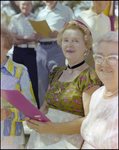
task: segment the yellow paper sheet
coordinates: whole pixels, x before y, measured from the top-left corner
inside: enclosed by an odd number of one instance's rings
[[[51,38],[47,35],[51,32],[51,30],[46,21],[47,20],[39,21],[35,21],[28,19],[32,26],[36,32],[41,34],[43,37],[44,38]]]

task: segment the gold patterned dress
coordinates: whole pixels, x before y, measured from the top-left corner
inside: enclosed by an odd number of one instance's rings
[[[96,72],[92,69],[91,68],[87,68],[76,77],[73,81],[69,82],[64,82],[58,81],[64,70],[67,69],[67,66],[63,67],[58,67],[54,68],[50,74],[49,79],[50,86],[45,95],[45,98],[49,106],[49,110],[47,115],[46,113],[46,115],[51,121],[57,123],[73,121],[73,120],[84,117],[84,110],[83,106],[82,93],[94,85],[102,85],[102,83],[97,76]],[[50,133],[44,134],[40,134],[35,131],[32,131],[27,147],[28,149],[31,148],[47,148],[47,146],[60,142],[65,140],[73,145],[77,148],[80,148],[83,141],[83,139],[79,133],[75,134],[54,134]]]
[[[99,85],[101,86],[102,84],[98,77],[97,76],[96,72],[90,68],[89,67],[79,74],[73,81],[69,82],[62,82],[58,81],[59,78],[63,72],[67,67],[57,67],[53,69],[53,70],[50,74],[49,80],[50,84],[50,87],[47,92],[45,96],[45,100],[46,99],[49,106],[51,108],[61,110],[70,113],[82,116],[84,116],[84,111],[82,97],[82,93],[86,90],[94,85]]]

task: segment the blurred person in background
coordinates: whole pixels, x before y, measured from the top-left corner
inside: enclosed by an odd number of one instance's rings
[[[33,9],[32,1],[19,1],[18,5],[21,11],[22,12],[18,14],[13,16],[10,21],[9,28],[14,35],[14,42],[13,57],[13,61],[24,65],[27,67],[32,84],[35,97],[35,98],[37,102],[38,108],[40,108],[39,100],[38,95],[38,83],[37,70],[36,57],[36,53],[35,49],[36,45],[35,42],[37,42],[37,39],[33,36],[34,30],[29,21],[28,20],[28,19],[35,20],[36,18],[36,17],[32,12],[31,14],[32,7]]]
[[[88,26],[92,34],[93,39],[93,43],[95,43],[95,42],[99,36],[100,36],[110,31],[111,31],[111,25],[110,18],[106,15],[103,13],[107,6],[109,5],[109,1],[93,1],[93,8],[92,6],[89,10],[81,11],[79,14],[78,20],[83,22],[84,23]],[[89,51],[91,52],[90,56],[87,57],[89,58],[87,58],[90,63],[92,67],[93,69],[95,65],[94,66],[94,61],[92,57],[93,53],[93,51]]]
[[[35,105],[37,105],[36,100],[35,102],[32,86],[31,81],[29,77],[28,71],[26,67],[20,64],[15,63],[10,57],[6,56],[6,54],[10,49],[13,46],[14,40],[12,33],[2,24],[1,27],[1,89],[8,90],[19,90],[29,101]],[[25,117],[20,111],[13,107],[10,103],[5,100],[1,98],[1,148],[4,149],[18,149],[23,148],[23,145],[25,141],[24,136],[23,124],[22,123],[24,117]]]
[[[93,1],[93,8],[92,6],[89,10],[81,11],[79,14],[78,20],[81,21],[82,21],[88,26],[91,31],[93,39],[93,43],[95,43],[95,42],[99,36],[100,36],[110,31],[111,31],[111,25],[109,17],[103,13],[106,8],[109,4],[109,1]]]

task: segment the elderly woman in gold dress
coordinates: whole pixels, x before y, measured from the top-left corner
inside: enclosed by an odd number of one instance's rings
[[[42,148],[46,146],[51,145],[60,141],[65,140],[72,144],[78,148],[80,148],[81,144],[83,140],[80,134],[80,127],[82,122],[87,115],[89,111],[89,105],[91,96],[94,91],[100,87],[102,83],[97,76],[95,71],[85,62],[85,54],[89,51],[92,46],[92,37],[91,33],[85,24],[81,22],[76,20],[68,21],[61,30],[58,35],[58,43],[62,48],[65,57],[68,61],[68,66],[62,67],[58,67],[54,68],[50,74],[49,81],[50,85],[48,91],[46,92],[44,104],[42,106],[40,110],[52,121],[50,122],[42,122],[29,119],[31,118],[26,118],[27,124],[30,128],[36,130],[31,133],[27,148]]]

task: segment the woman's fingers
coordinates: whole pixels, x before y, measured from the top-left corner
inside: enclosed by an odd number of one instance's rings
[[[28,117],[24,117],[25,122],[26,121],[29,121],[31,119]]]
[[[40,122],[41,121],[38,121],[30,119],[29,121],[30,123],[38,125]]]
[[[30,123],[29,121],[26,123],[27,125],[30,129],[34,129],[34,131],[37,127],[38,129],[38,126],[32,123]]]

